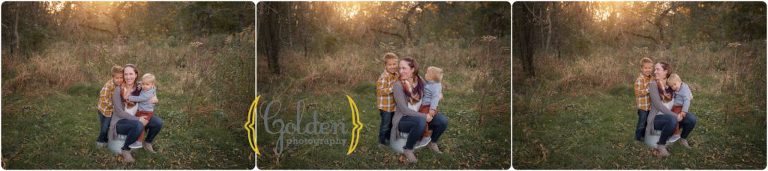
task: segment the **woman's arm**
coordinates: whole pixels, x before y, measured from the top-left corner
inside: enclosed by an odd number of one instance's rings
[[[124,110],[123,103],[121,95],[121,88],[115,88],[115,90],[112,98],[113,106],[113,115],[124,119],[135,120],[139,120],[138,118],[134,116],[129,114]]]
[[[410,116],[415,116],[422,117],[426,118],[426,114],[420,113],[409,108],[407,102],[405,93],[403,91],[403,87],[397,82],[396,81],[393,87],[393,88],[396,106],[396,111],[405,115]]]
[[[651,106],[656,109],[665,114],[667,114],[677,116],[677,114],[676,114],[662,104],[662,100],[660,96],[660,92],[658,90],[657,86],[656,81],[653,81],[649,83],[649,87],[651,87],[649,90],[650,92]],[[656,114],[651,114],[654,115]]]
[[[155,96],[155,89],[151,89],[147,91],[142,91],[140,95],[138,96],[129,96],[128,99],[129,101],[138,102],[144,102],[149,100],[153,97]]]

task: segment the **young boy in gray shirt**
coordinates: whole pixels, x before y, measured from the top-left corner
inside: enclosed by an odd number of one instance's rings
[[[426,83],[424,89],[424,94],[421,100],[422,104],[419,109],[419,113],[426,113],[433,117],[437,114],[437,107],[440,100],[442,96],[442,87],[441,82],[443,74],[443,69],[431,66],[427,68],[425,76]],[[423,137],[427,137],[431,136],[432,131],[426,128]],[[427,128],[429,124],[427,121]]]

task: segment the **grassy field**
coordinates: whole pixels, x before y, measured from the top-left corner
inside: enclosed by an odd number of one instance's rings
[[[254,167],[253,153],[248,146],[246,134],[240,123],[231,123],[222,111],[202,112],[188,112],[181,108],[187,104],[181,100],[189,97],[169,95],[161,96],[161,100],[156,109],[156,115],[164,119],[164,127],[154,142],[157,153],[153,154],[142,150],[133,151],[135,163],[126,165],[105,148],[97,148],[94,143],[99,131],[95,103],[99,86],[75,86],[66,92],[56,93],[47,97],[33,98],[25,98],[18,96],[3,97],[2,136],[3,168],[8,169],[203,169],[208,168],[231,169],[248,169]]]
[[[764,43],[755,42],[740,48],[721,48],[726,44],[693,45],[690,50],[678,48],[667,51],[647,53],[641,50],[618,53],[605,48],[588,56],[565,59],[542,55],[538,67],[542,78],[528,79],[519,72],[515,73],[513,140],[514,154],[513,168],[522,169],[764,169],[766,165],[765,59]],[[635,65],[641,56],[657,56],[661,54],[668,56],[654,60],[670,62],[681,76],[693,89],[694,98],[690,111],[696,114],[699,120],[689,139],[693,149],[686,149],[678,144],[669,146],[671,156],[666,158],[656,158],[645,144],[634,140],[634,131],[637,118],[632,82],[639,71]],[[514,71],[521,71],[518,65]],[[732,57],[744,54],[739,58]]]
[[[51,42],[47,48],[32,52],[30,57],[11,58],[3,55],[2,90],[2,167],[6,169],[249,169],[254,167],[255,154],[248,144],[247,136],[243,128],[250,103],[254,97],[254,31],[246,28],[241,34],[219,34],[193,40],[182,38],[170,38],[156,41],[134,40],[114,44],[110,42]],[[159,104],[155,108],[156,115],[164,119],[164,127],[155,140],[155,149],[160,153],[152,154],[140,149],[134,153],[135,163],[126,165],[106,149],[96,149],[95,142],[99,129],[96,107],[98,93],[104,82],[109,79],[109,68],[113,65],[121,65],[131,63],[138,65],[141,74],[149,72],[157,75]]]
[[[348,129],[339,134],[309,135],[285,134],[285,139],[325,138],[335,138],[349,141],[351,128],[349,108],[345,95],[352,97],[359,108],[361,120],[364,124],[357,148],[351,155],[346,155],[348,144],[335,145],[315,144],[285,145],[283,153],[278,153],[278,135],[265,132],[264,118],[260,116],[256,125],[258,129],[258,144],[262,154],[257,161],[257,167],[261,169],[508,169],[511,164],[511,153],[509,97],[510,83],[507,79],[509,75],[509,64],[508,51],[499,50],[489,54],[485,46],[474,48],[459,47],[460,41],[454,41],[453,45],[431,44],[395,51],[402,56],[407,55],[413,56],[420,64],[422,74],[426,67],[432,65],[445,69],[444,83],[444,100],[440,102],[441,109],[449,119],[449,127],[440,140],[440,146],[444,154],[436,154],[427,149],[419,149],[415,153],[420,162],[413,164],[400,163],[397,154],[388,149],[377,147],[380,118],[378,110],[375,106],[375,81],[384,69],[377,59],[388,50],[349,45],[334,53],[319,57],[305,58],[297,52],[288,51],[282,60],[283,75],[275,75],[268,72],[265,58],[258,57],[258,92],[261,98],[260,114],[269,102],[276,101],[281,103],[281,107],[270,109],[270,114],[287,122],[296,123],[296,102],[304,99],[302,125],[308,123],[314,112],[318,113],[318,120],[323,121],[343,122]],[[481,94],[492,92],[497,95],[484,97]],[[482,62],[495,60],[499,63]],[[495,42],[492,46],[501,46]]]

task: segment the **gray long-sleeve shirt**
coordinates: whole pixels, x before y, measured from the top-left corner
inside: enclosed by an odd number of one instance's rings
[[[142,90],[139,96],[130,96],[129,95],[128,100],[134,102],[138,102],[138,111],[152,112],[154,108],[154,104],[150,102],[150,100],[154,95],[155,97],[156,89],[157,88],[153,88],[145,91]]]
[[[414,110],[409,108],[407,102],[407,98],[403,90],[402,83],[398,81],[394,83],[393,90],[396,105],[395,106],[395,113],[392,119],[392,126],[390,138],[390,142],[394,142],[399,134],[398,125],[399,127],[399,122],[403,116],[411,116],[427,118],[425,113],[420,113]]]
[[[110,141],[116,138],[117,136],[116,128],[116,124],[119,120],[124,119],[135,120],[139,120],[138,118],[128,113],[124,110],[124,105],[121,97],[121,86],[117,86],[115,89],[112,99],[113,105],[113,114],[111,120],[108,134],[108,138]]]
[[[653,130],[655,130],[654,126],[655,116],[661,114],[673,115],[673,116],[677,117],[677,114],[673,112],[663,104],[660,95],[656,81],[651,81],[648,86],[649,88],[650,97],[651,101],[651,109],[649,114],[648,115],[646,125],[647,123],[646,130],[646,136],[652,133]]]
[[[442,88],[441,83],[437,82],[427,81],[425,86],[424,87],[424,95],[422,98],[422,105],[428,104],[432,110],[436,110],[440,99],[439,95],[441,94]]]
[[[674,103],[676,106],[678,105],[682,106],[682,111],[688,113],[692,98],[692,93],[688,85],[682,82],[679,90],[675,92]]]

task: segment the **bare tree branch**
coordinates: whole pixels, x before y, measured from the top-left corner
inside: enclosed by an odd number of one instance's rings
[[[372,31],[377,32],[383,34],[394,36],[402,40],[404,44],[407,44],[407,40],[403,35],[396,33],[389,32],[377,29],[369,29]]]

